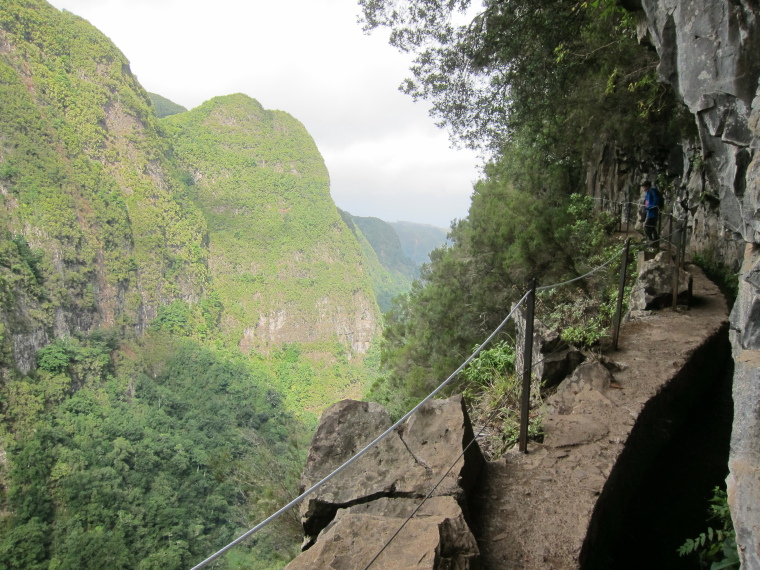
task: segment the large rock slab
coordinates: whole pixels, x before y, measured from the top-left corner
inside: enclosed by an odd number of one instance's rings
[[[475,567],[479,552],[476,541],[465,521],[461,508],[453,497],[434,497],[424,502],[411,519],[404,523],[420,504],[422,500],[383,498],[373,502],[339,510],[334,520],[320,535],[315,545],[286,566],[288,570],[333,568],[344,569],[365,568],[373,559],[372,568],[391,570],[401,569],[438,570],[466,570]]]
[[[464,504],[465,493],[473,483],[484,461],[476,442],[465,449],[474,436],[461,396],[455,396],[446,400],[433,400],[422,407],[408,421],[307,498],[301,505],[301,516],[308,547],[322,529],[330,523],[339,510],[385,497],[423,497],[432,492],[432,496],[450,496]],[[382,405],[345,399],[325,411],[315,434],[301,481],[302,492],[318,482],[349,459],[393,424]]]
[[[675,266],[668,252],[662,251],[653,259],[640,261],[638,268],[638,278],[631,292],[630,309],[633,315],[640,311],[665,308],[672,305],[673,281]],[[679,269],[678,286],[678,299],[686,299],[692,288],[692,276],[683,269]]]

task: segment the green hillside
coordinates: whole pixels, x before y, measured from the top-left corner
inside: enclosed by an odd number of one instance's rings
[[[416,264],[418,268],[423,264],[430,262],[429,255],[433,250],[444,245],[447,241],[447,230],[430,225],[404,221],[390,222],[389,223],[395,231],[399,238],[404,255],[410,259]]]
[[[6,345],[28,370],[33,351],[52,337],[102,326],[120,326],[125,331],[142,331],[156,314],[158,306],[175,298],[198,299],[207,280],[204,219],[187,196],[187,187],[175,173],[147,95],[130,71],[128,61],[110,41],[85,21],[67,12],[60,13],[41,0],[9,0],[0,6],[0,122],[0,210],[2,250],[6,256],[1,287],[5,294],[0,321],[17,334],[13,348]],[[32,269],[37,283],[31,283],[12,260],[17,256],[27,256],[25,243],[36,256]]]
[[[360,229],[372,246],[383,266],[390,270],[396,271],[410,278],[414,277],[419,272],[415,264],[403,251],[399,236],[392,225],[378,218],[352,216],[353,221]]]
[[[318,150],[302,125],[285,113],[266,111],[246,95],[224,97],[159,122],[150,99],[131,72],[125,56],[87,21],[37,0],[7,0],[0,5],[0,458],[0,568],[113,568],[170,569],[190,567],[286,502],[290,490],[296,489],[310,427],[324,406],[347,395],[362,395],[379,315],[359,243],[343,222],[329,196],[329,178]],[[299,528],[286,520],[219,563],[218,567],[279,568],[297,549]]]
[[[162,118],[187,111],[185,107],[171,101],[163,96],[153,93],[148,93],[148,95],[154,108],[156,114],[158,118]]]
[[[267,111],[247,95],[238,94],[212,99],[194,110],[163,119],[180,163],[192,176],[192,198],[206,218],[209,229],[210,268],[225,311],[222,327],[224,336],[247,352],[252,349],[268,351],[286,342],[316,343],[338,341],[355,354],[365,353],[376,331],[378,311],[358,243],[341,218],[329,194],[329,178],[324,162],[310,135],[298,121],[283,111]]]
[[[411,287],[416,269],[411,261],[403,256],[397,236],[391,226],[377,218],[362,218],[353,216],[347,212],[339,210],[341,216],[348,227],[352,230],[360,244],[376,298],[381,311],[386,312],[391,308],[393,298],[408,291]],[[360,223],[366,230],[366,234]]]

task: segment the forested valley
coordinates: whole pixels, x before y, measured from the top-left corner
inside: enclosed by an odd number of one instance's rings
[[[191,567],[295,497],[308,443],[322,409],[345,397],[378,400],[397,418],[451,373],[505,316],[533,276],[543,283],[575,277],[605,261],[621,244],[615,234],[619,221],[587,195],[589,169],[606,148],[635,174],[668,171],[672,148],[697,137],[693,121],[669,88],[657,82],[657,53],[637,40],[635,18],[612,0],[488,1],[468,25],[453,26],[451,14],[469,9],[468,0],[441,3],[359,0],[365,29],[391,28],[391,44],[418,57],[402,89],[412,97],[431,100],[435,117],[460,144],[482,149],[488,158],[482,179],[475,185],[468,217],[454,223],[447,234],[338,211],[329,194],[329,175],[313,139],[297,120],[283,111],[268,111],[246,94],[217,97],[190,111],[142,88],[119,49],[86,21],[38,0],[5,0],[0,7],[0,499],[0,567],[34,569],[114,568],[167,569]],[[570,341],[589,348],[606,342],[612,309],[612,280],[603,276],[567,293],[548,293],[538,299],[541,315]],[[301,530],[296,515],[285,516],[217,563],[219,568],[280,569],[297,553]],[[477,372],[488,366],[509,372],[514,358],[513,332],[507,331],[449,391],[465,391],[474,411],[493,405],[494,375]],[[514,427],[506,417],[493,449],[499,454],[513,441]],[[703,259],[717,271],[726,271],[708,250]],[[657,181],[666,191],[673,183],[665,174]],[[688,168],[701,169],[698,150]],[[699,198],[707,209],[715,200],[707,195]]]

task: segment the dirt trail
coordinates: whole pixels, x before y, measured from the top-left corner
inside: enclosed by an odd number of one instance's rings
[[[488,463],[479,490],[472,499],[472,517],[485,569],[561,569],[578,568],[581,551],[588,534],[601,537],[607,530],[599,527],[599,521],[614,521],[619,500],[627,494],[626,477],[634,477],[641,457],[657,444],[656,422],[670,403],[684,401],[679,383],[688,389],[689,375],[700,372],[692,369],[711,365],[695,362],[694,354],[710,354],[717,339],[724,337],[727,324],[727,307],[724,297],[696,266],[689,266],[694,279],[694,302],[692,308],[665,309],[623,324],[620,337],[620,350],[606,354],[620,368],[612,374],[622,389],[582,391],[570,414],[547,416],[545,420],[546,437],[543,444],[531,444],[526,455],[513,451],[504,459]]]

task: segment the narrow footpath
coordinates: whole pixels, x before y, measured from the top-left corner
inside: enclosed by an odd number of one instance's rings
[[[726,302],[719,290],[695,265],[687,268],[693,276],[694,300],[690,308],[664,309],[625,323],[620,332],[620,350],[604,355],[613,362],[612,371],[617,388],[587,389],[577,394],[572,409],[546,416],[544,422],[546,435],[543,444],[530,443],[527,455],[512,450],[505,458],[488,463],[470,507],[484,570],[509,569],[552,570],[610,568],[610,558],[629,504],[643,476],[670,437],[672,430],[702,395],[716,375],[723,375],[731,360],[728,344],[728,314]],[[644,544],[630,548],[647,548]]]

